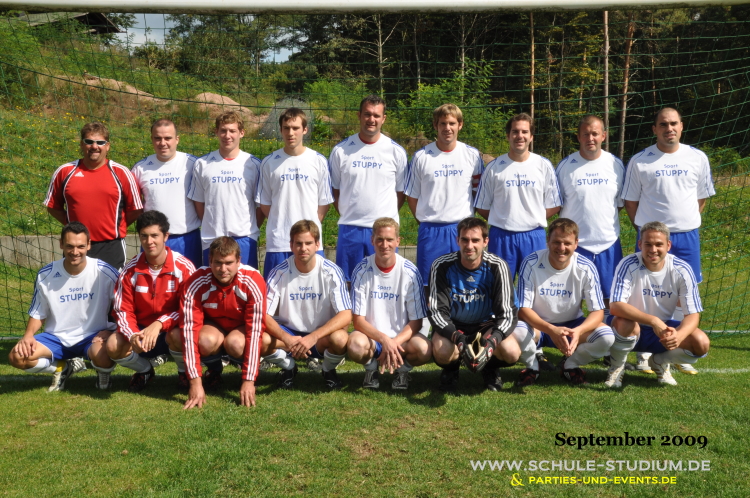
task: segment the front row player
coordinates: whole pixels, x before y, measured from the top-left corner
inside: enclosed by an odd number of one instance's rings
[[[118,272],[110,265],[100,260],[87,257],[90,241],[88,229],[81,222],[70,222],[61,230],[60,245],[64,257],[45,266],[38,272],[32,302],[28,313],[30,317],[24,335],[9,353],[9,361],[12,366],[30,373],[49,373],[54,375],[49,391],[63,390],[68,377],[85,368],[79,357],[87,358],[98,372],[97,387],[106,390],[114,363],[109,359],[104,344],[116,325],[109,320],[109,313]],[[44,332],[36,334],[43,325]]]
[[[365,365],[364,388],[379,389],[379,370],[397,374],[392,383],[392,389],[404,390],[408,388],[409,374],[413,367],[425,364],[431,359],[431,345],[420,331],[426,312],[422,279],[415,265],[396,253],[400,240],[398,223],[392,218],[383,217],[376,220],[373,225],[371,240],[375,253],[364,258],[355,268],[352,275],[352,307],[354,331],[349,337],[347,348],[350,360]]]
[[[539,375],[539,363],[536,351],[538,347],[556,347],[567,357],[562,370],[562,376],[574,384],[585,384],[585,373],[580,367],[608,354],[614,340],[613,331],[603,322],[604,314],[604,305],[598,273],[594,263],[576,251],[578,242],[578,225],[568,218],[559,218],[550,225],[547,237],[547,249],[537,251],[526,257],[522,264],[518,284],[519,310],[519,321],[514,334],[522,350],[521,359],[526,365],[517,384],[522,387],[534,384]],[[585,298],[589,315],[584,317],[581,307]]]
[[[266,327],[261,354],[264,360],[281,367],[278,387],[288,389],[292,387],[297,371],[295,359],[303,359],[311,356],[323,360],[322,366],[323,374],[327,387],[334,389],[342,387],[335,370],[345,358],[348,334],[346,329],[351,321],[351,305],[343,272],[338,266],[316,253],[320,240],[320,232],[317,224],[311,220],[301,220],[292,225],[289,235],[293,255],[269,271],[267,300],[268,308],[265,319]]]
[[[202,375],[201,361],[205,363],[208,370],[205,375],[206,388],[216,388],[221,381],[222,363],[221,357],[224,353],[235,358],[241,358],[242,370],[242,384],[240,390],[240,403],[245,406],[255,406],[255,381],[259,373],[259,356],[264,328],[264,317],[266,309],[266,286],[259,272],[250,266],[242,265],[239,245],[232,237],[221,236],[214,240],[209,248],[210,267],[203,267],[195,271],[183,285],[180,301],[182,329],[172,329],[167,336],[167,342],[177,365],[181,383],[189,381],[189,393],[184,408],[201,407],[206,401]]]
[[[615,333],[615,341],[611,349],[611,364],[605,384],[609,387],[621,387],[627,353],[631,351],[654,353],[649,359],[649,365],[656,374],[658,382],[671,385],[677,384],[670,372],[670,363],[693,364],[708,353],[710,342],[706,334],[698,328],[702,308],[695,275],[689,263],[667,252],[671,249],[670,229],[662,222],[649,222],[641,225],[641,237],[638,243],[640,251],[625,257],[617,267],[611,293],[610,311],[612,316],[610,320]],[[679,322],[671,319],[680,303],[685,317]]]
[[[129,385],[129,391],[136,392],[143,390],[156,374],[149,359],[170,353],[165,336],[173,329],[179,335],[180,303],[180,292],[182,285],[195,270],[190,260],[166,246],[169,236],[170,225],[165,214],[151,209],[140,215],[136,221],[136,228],[143,251],[128,262],[119,277],[115,291],[114,310],[117,318],[118,332],[111,335],[107,341],[107,353],[115,363],[135,371]]]
[[[486,362],[481,372],[487,389],[498,392],[502,387],[502,381],[497,369],[502,366],[515,363],[521,355],[518,343],[510,337],[517,324],[517,310],[514,297],[513,282],[507,263],[499,257],[485,250],[490,237],[487,223],[478,218],[470,217],[463,220],[457,225],[459,251],[442,256],[436,259],[431,268],[428,300],[431,323],[433,327],[432,345],[435,363],[443,368],[440,379],[440,390],[453,391],[457,386],[461,358],[463,353],[479,332]]]

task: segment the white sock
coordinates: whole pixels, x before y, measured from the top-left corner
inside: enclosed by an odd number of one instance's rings
[[[588,337],[586,342],[579,344],[572,356],[567,359],[564,366],[565,369],[569,369],[576,368],[608,355],[611,348],[614,342],[614,334],[611,328],[607,326],[603,326],[594,330]]]
[[[175,362],[177,366],[178,373],[184,373],[186,370],[186,365],[183,352],[174,351],[170,349],[169,351]]]
[[[24,369],[25,372],[30,373],[38,373],[55,374],[57,366],[57,362],[53,362],[48,358],[39,358],[36,365],[27,369]]]
[[[92,367],[99,372],[106,373],[110,373],[116,368],[117,364],[114,365],[108,368],[104,368],[98,366],[92,361],[90,362]]]
[[[628,355],[634,348],[636,344],[638,336],[623,337],[613,330],[614,336],[614,342],[610,350],[611,361],[610,366],[612,369],[624,366]]]
[[[379,369],[378,368],[378,363],[377,359],[373,357],[366,363],[364,365],[365,370],[371,371]]]
[[[330,353],[327,348],[324,353],[324,359],[322,365],[322,370],[327,372],[328,371],[335,370],[341,363],[345,358],[345,354],[338,355]]]
[[[637,362],[647,362],[650,357],[652,353],[646,353],[640,352],[636,353]]]
[[[536,355],[537,349],[534,339],[533,329],[523,322],[518,322],[518,326],[514,329],[513,334],[517,341],[521,350],[520,360],[525,364],[527,368],[538,371],[539,367],[538,360]]]
[[[675,348],[675,349],[654,355],[654,361],[659,364],[673,363],[684,364],[692,364],[696,363],[698,359],[706,356],[707,355],[700,356],[696,356],[690,351],[680,348]]]
[[[142,357],[133,351],[131,354],[124,358],[120,359],[114,359],[113,361],[117,364],[122,366],[133,370],[139,373],[145,373],[150,371],[152,367],[148,359]]]
[[[410,372],[413,368],[413,366],[409,364],[405,359],[404,362],[401,366],[396,369],[397,372]]]
[[[287,355],[287,352],[281,349],[276,349],[273,353],[265,356],[261,359],[268,361],[268,362],[277,366],[284,370],[292,370],[296,364],[295,360],[290,356]]]

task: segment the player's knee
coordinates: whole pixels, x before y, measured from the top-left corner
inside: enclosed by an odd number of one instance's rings
[[[413,339],[410,342],[411,349],[410,354],[410,363],[414,366],[423,365],[429,362],[432,358],[432,345],[429,341],[422,339],[417,340]]]
[[[694,338],[694,344],[695,344],[693,353],[700,356],[707,354],[710,348],[710,338],[701,330],[699,329],[693,334]]]
[[[226,338],[224,342],[224,348],[227,354],[233,357],[237,358],[241,358],[244,352],[245,342],[244,337],[239,337],[236,335],[231,335]]]
[[[106,352],[109,357],[113,359],[120,359],[126,357],[130,349],[130,344],[126,337],[119,333],[114,333],[106,340]]]
[[[357,332],[350,334],[346,346],[347,353],[350,359],[355,362],[362,362],[368,355],[370,347],[369,340],[364,334]]]
[[[446,339],[444,340],[432,341],[432,354],[436,363],[441,364],[446,364],[450,362],[456,354],[456,346],[450,341]]]
[[[337,330],[328,336],[328,345],[327,349],[334,354],[343,354],[347,352],[347,348],[349,337],[348,333],[343,330]]]
[[[170,350],[177,351],[182,351],[182,336],[181,331],[177,326],[167,333],[165,338],[168,346]]]
[[[639,334],[640,330],[639,324],[631,320],[623,319],[625,318],[616,317],[612,323],[612,327],[614,331],[622,337],[626,337]]]
[[[26,359],[20,357],[20,355],[13,348],[9,354],[9,361],[10,365],[18,369],[26,369]]]

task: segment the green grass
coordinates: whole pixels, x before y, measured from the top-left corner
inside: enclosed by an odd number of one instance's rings
[[[294,391],[274,389],[275,371],[260,374],[256,409],[236,406],[239,374],[229,366],[222,391],[210,395],[203,410],[182,411],[185,394],[175,392],[175,366],[171,362],[159,369],[157,379],[140,395],[125,392],[129,371],[117,368],[112,392],[96,392],[91,370],[71,378],[66,392],[47,394],[49,376],[24,374],[7,365],[7,354],[13,342],[0,342],[0,488],[5,496],[285,496],[402,496],[707,497],[747,497],[746,477],[750,471],[750,447],[745,436],[750,419],[746,401],[750,378],[744,359],[750,346],[750,335],[715,336],[709,356],[698,363],[699,376],[675,374],[679,387],[659,387],[651,374],[627,373],[622,392],[606,390],[601,384],[606,372],[599,363],[589,369],[592,386],[575,388],[564,384],[555,373],[545,373],[539,385],[520,391],[508,388],[499,393],[483,392],[479,377],[461,371],[461,396],[445,395],[434,389],[439,377],[434,365],[415,370],[409,392],[395,395],[389,388],[390,376],[384,376],[380,392],[362,391],[363,367],[348,363],[340,370],[346,388],[339,392],[324,392],[319,376],[302,369]],[[518,472],[520,477],[571,476],[676,476],[673,485],[531,485],[511,487],[512,471],[472,471],[470,460],[493,460],[710,460],[711,472]],[[571,448],[555,446],[555,435],[620,435],[627,430],[631,435],[652,436],[707,436],[705,449],[681,446]],[[506,369],[505,381],[516,378],[518,367]],[[720,369],[741,369],[742,373],[716,373]]]

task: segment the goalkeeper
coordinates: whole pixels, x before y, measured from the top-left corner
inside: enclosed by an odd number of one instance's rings
[[[440,379],[440,390],[451,391],[457,387],[460,363],[463,362],[472,371],[481,372],[487,389],[496,391],[502,388],[502,381],[498,371],[499,367],[515,363],[520,358],[520,347],[512,335],[517,323],[517,309],[515,303],[512,278],[507,263],[499,257],[486,251],[488,240],[488,225],[480,218],[466,218],[457,225],[459,251],[447,254],[436,259],[432,266],[430,274],[428,304],[430,319],[434,332],[432,338],[434,362],[443,368]],[[481,334],[481,339],[475,343],[477,333]]]

